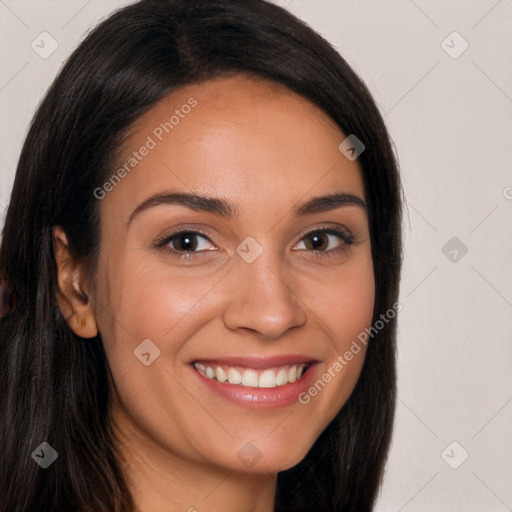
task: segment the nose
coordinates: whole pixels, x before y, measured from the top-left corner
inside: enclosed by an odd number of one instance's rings
[[[229,278],[230,293],[230,299],[223,315],[225,326],[232,330],[249,330],[258,334],[261,339],[269,340],[281,338],[289,329],[303,325],[306,320],[305,307],[293,290],[291,282],[285,282],[283,271],[275,261],[271,264],[263,255],[255,261],[249,264],[241,260],[237,262],[237,268]]]

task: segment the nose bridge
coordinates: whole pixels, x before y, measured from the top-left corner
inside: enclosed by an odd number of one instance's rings
[[[289,329],[304,323],[306,316],[303,308],[293,290],[293,283],[288,282],[289,273],[284,272],[284,262],[275,249],[263,248],[260,244],[256,245],[254,240],[245,239],[238,247],[237,252],[239,257],[236,261],[230,285],[232,291],[228,306],[224,314],[225,325],[231,329],[245,328],[258,332],[261,337],[272,339],[281,336]]]

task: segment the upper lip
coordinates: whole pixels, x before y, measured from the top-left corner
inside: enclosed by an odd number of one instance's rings
[[[297,355],[292,354],[288,355],[282,354],[284,355],[268,356],[241,356],[217,357],[199,358],[192,361],[192,364],[198,362],[209,364],[222,364],[228,366],[238,366],[257,369],[270,368],[280,366],[296,364],[312,364],[318,362],[318,360],[309,356]]]

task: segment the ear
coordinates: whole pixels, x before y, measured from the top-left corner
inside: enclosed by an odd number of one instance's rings
[[[98,335],[98,330],[90,298],[83,288],[82,278],[80,265],[72,258],[69,249],[66,235],[63,229],[59,226],[53,227],[53,246],[57,269],[58,286],[57,289],[57,299],[59,307],[69,326],[77,336],[84,338],[92,338]]]

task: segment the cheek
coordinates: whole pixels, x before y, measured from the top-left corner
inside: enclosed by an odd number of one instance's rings
[[[369,254],[363,258],[356,260],[341,270],[339,274],[326,285],[318,295],[318,299],[315,301],[317,310],[333,336],[333,343],[338,353],[342,353],[360,333],[370,326],[372,321],[375,298],[375,285],[371,255]]]
[[[361,341],[366,329],[371,328],[375,296],[375,286],[371,256],[358,259],[344,267],[335,279],[322,289],[315,304],[315,312],[325,326],[324,333],[328,334],[330,342],[330,350],[318,375],[319,379],[302,398],[302,402],[314,410],[314,414],[324,418],[327,423],[333,419],[349,398],[358,381],[365,358],[367,345]]]
[[[174,361],[180,349],[192,333],[190,329],[197,328],[201,321],[197,316],[200,311],[204,314],[204,308],[208,300],[204,297],[214,284],[213,278],[191,277],[194,269],[185,269],[181,272],[172,271],[161,264],[151,263],[139,253],[134,253],[132,257],[127,257],[114,268],[107,268],[103,273],[105,283],[101,299],[105,307],[100,308],[100,318],[99,327],[111,365],[118,368],[117,373],[125,372],[138,361],[134,357],[134,351],[144,340],[149,339],[157,346],[161,353],[165,352],[169,361]]]
[[[341,290],[338,300],[338,313],[334,318],[338,319],[336,328],[341,330],[343,334],[342,338],[346,343],[348,334],[351,340],[356,338],[358,334],[371,325],[373,315],[375,294],[375,286],[373,273],[373,269],[370,265],[368,268],[363,268],[360,272],[350,275]]]

